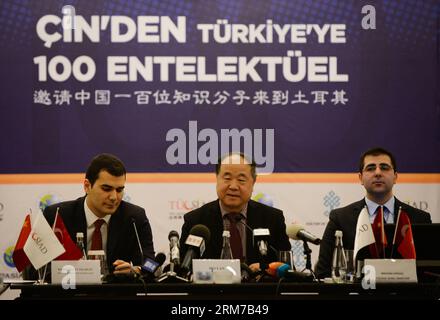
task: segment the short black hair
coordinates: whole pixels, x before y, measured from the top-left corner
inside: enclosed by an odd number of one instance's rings
[[[251,168],[251,175],[254,181],[256,181],[257,174],[256,173],[256,164],[254,160],[249,160],[249,159],[244,153],[238,152],[232,152],[224,155],[219,158],[216,165],[216,173],[217,177],[219,173],[220,172],[221,164],[225,158],[226,158],[233,155],[238,155],[247,162],[248,162]]]
[[[390,158],[391,162],[394,172],[396,172],[397,168],[395,158],[391,152],[383,148],[379,147],[375,147],[370,149],[363,153],[360,159],[359,164],[359,172],[362,173],[364,168],[365,163],[364,162],[366,156],[371,156],[386,155]]]
[[[124,165],[120,159],[115,156],[111,154],[104,153],[98,155],[93,158],[87,169],[86,174],[86,179],[91,183],[92,187],[98,178],[101,171],[105,171],[114,176],[119,177],[126,174],[126,170]]]

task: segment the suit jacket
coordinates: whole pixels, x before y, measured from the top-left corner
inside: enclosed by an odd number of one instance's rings
[[[318,262],[315,270],[318,277],[327,277],[331,275],[331,269],[332,257],[335,244],[335,231],[340,229],[343,233],[343,244],[345,249],[354,249],[354,243],[356,232],[356,228],[358,217],[363,207],[366,206],[365,199],[363,199],[345,207],[336,209],[330,212],[329,221],[327,225],[321,242]],[[396,223],[398,209],[401,205],[403,211],[407,212],[411,223],[431,223],[431,219],[430,214],[401,202],[396,197],[395,202],[394,213],[394,223]]]
[[[129,262],[130,261],[137,265],[142,265],[146,258],[154,259],[154,249],[150,224],[143,208],[121,200],[121,203],[117,210],[111,217],[108,228],[106,255],[110,271],[113,262],[118,259]],[[84,235],[84,244],[87,245],[87,228],[84,207],[85,196],[75,200],[60,203],[47,207],[43,213],[49,224],[52,225],[54,221],[57,208],[60,207],[59,212],[70,235],[73,241],[75,241],[77,232],[82,232]],[[141,255],[133,224],[133,220],[135,222],[143,252],[142,262]]]
[[[191,229],[194,225],[201,224],[206,226],[210,231],[211,236],[209,241],[206,245],[205,253],[203,254],[203,258],[218,259],[220,256],[223,242],[222,235],[224,228],[219,202],[219,200],[217,200],[206,204],[199,208],[185,214],[180,241],[181,253],[183,259],[187,250],[185,243]],[[288,238],[286,234],[286,227],[283,213],[281,210],[250,200],[247,209],[247,224],[251,229],[260,228],[268,228],[270,231],[270,238],[267,243],[278,250],[290,250],[291,246]],[[249,264],[256,262],[260,262],[259,250],[253,246],[252,232],[246,228],[246,262]],[[267,257],[269,262],[278,260],[277,253],[269,247]]]

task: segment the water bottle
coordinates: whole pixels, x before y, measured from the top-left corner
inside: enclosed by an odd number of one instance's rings
[[[81,260],[87,260],[87,256],[85,251],[84,240],[84,236],[82,232],[77,232],[76,235],[76,243],[79,249],[81,250],[82,254]]]
[[[224,230],[223,233],[223,245],[220,258],[223,259],[233,259],[232,251],[230,241],[230,233],[228,230]]]
[[[332,265],[332,279],[334,283],[344,283],[347,269],[347,263],[344,251],[342,239],[343,234],[341,230],[337,230],[335,233],[335,246],[333,254]]]

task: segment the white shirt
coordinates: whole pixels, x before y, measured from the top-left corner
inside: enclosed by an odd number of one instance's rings
[[[394,223],[394,213],[395,199],[393,195],[383,206],[384,208],[384,218],[386,223]],[[377,209],[380,205],[372,201],[367,198],[365,198],[365,200],[368,210],[370,221],[372,223],[373,223],[376,216],[376,211]],[[388,211],[388,215],[386,212],[385,207]]]
[[[106,252],[107,246],[108,226],[111,216],[112,215],[106,215],[105,217],[101,218],[97,217],[88,206],[87,203],[87,196],[84,202],[84,208],[86,220],[87,228],[87,252],[90,250],[92,242],[92,236],[95,228],[94,223],[97,219],[102,219],[106,222],[104,223],[103,223],[101,227],[102,243],[104,252]]]

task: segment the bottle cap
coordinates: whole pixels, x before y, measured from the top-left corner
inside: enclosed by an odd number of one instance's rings
[[[77,238],[84,238],[84,234],[81,232],[77,232],[76,235]]]
[[[340,230],[336,230],[335,232],[335,236],[338,237],[342,237],[343,236],[343,232]]]
[[[226,237],[224,236],[229,237],[230,237],[230,231],[228,230],[224,230],[223,233],[223,235],[221,236]]]

